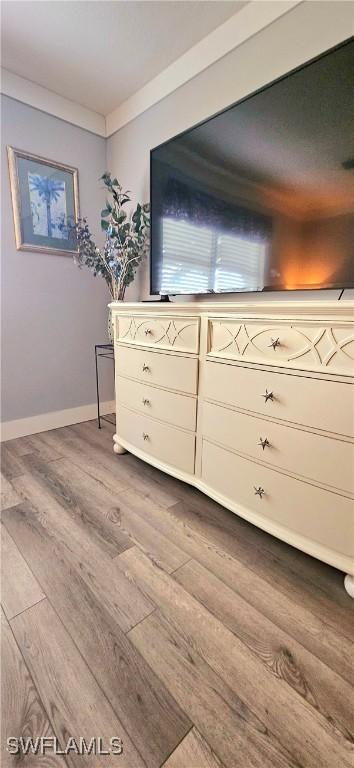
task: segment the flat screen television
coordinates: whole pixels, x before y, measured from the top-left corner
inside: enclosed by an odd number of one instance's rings
[[[169,295],[354,287],[354,42],[353,38],[151,151],[151,293]]]

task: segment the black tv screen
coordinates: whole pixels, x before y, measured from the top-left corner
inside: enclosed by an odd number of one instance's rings
[[[185,294],[354,287],[354,43],[352,39],[197,126],[151,151],[151,292],[155,294]]]

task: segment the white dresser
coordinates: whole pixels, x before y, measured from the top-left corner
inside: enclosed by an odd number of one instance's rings
[[[116,354],[116,387],[117,433],[114,437],[114,449],[117,454],[128,450],[162,470],[192,484],[229,509],[272,534],[345,572],[345,587],[354,596],[354,527],[353,488],[354,398],[354,308],[351,302],[319,302],[313,303],[274,302],[249,304],[200,302],[192,303],[112,304]]]

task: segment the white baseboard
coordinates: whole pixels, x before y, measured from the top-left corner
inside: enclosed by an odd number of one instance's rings
[[[97,405],[95,403],[68,409],[33,416],[0,423],[0,440],[1,442],[42,432],[90,420],[97,418]],[[115,412],[115,403],[113,400],[101,403],[100,408],[101,416]]]

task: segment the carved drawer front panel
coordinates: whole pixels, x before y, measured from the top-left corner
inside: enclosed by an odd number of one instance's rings
[[[156,385],[189,394],[197,394],[198,368],[198,358],[177,356],[128,347],[120,346],[116,352],[116,375],[133,378],[147,384]]]
[[[166,465],[170,465],[190,474],[194,474],[195,440],[195,435],[191,432],[186,432],[137,413],[120,406],[117,421],[117,430],[118,436],[145,453],[161,461]]]
[[[194,317],[163,317],[149,314],[148,316],[140,315],[120,315],[115,318],[116,330],[116,338],[120,343],[135,344],[152,348],[156,347],[169,350],[193,353],[199,353],[199,319]]]
[[[197,402],[196,398],[180,394],[121,377],[117,377],[116,385],[117,393],[117,412],[119,412],[120,405],[122,405],[144,414],[146,416],[154,417],[182,428],[194,431],[196,426],[196,408]]]
[[[209,354],[216,357],[257,362],[307,370],[318,370],[347,375],[354,375],[354,325],[350,323],[337,323],[331,324],[282,321],[248,321],[214,318],[209,320]]]
[[[243,508],[246,518],[262,527],[262,519],[266,528],[268,522],[280,527],[279,536],[286,539],[285,533],[286,529],[304,537],[348,557],[354,554],[354,524],[352,501],[348,498],[285,475],[249,460],[204,440],[202,458],[202,477],[207,486],[222,495],[228,506],[237,503],[241,514]]]
[[[304,377],[282,373],[265,371],[217,362],[207,361],[205,366],[204,389],[204,398],[270,417],[350,437],[354,436],[353,400],[354,388],[351,384]]]
[[[255,459],[328,486],[353,494],[354,476],[353,472],[354,462],[354,447],[352,443],[319,435],[299,429],[292,429],[287,426],[239,412],[206,401],[203,405],[203,436]]]

